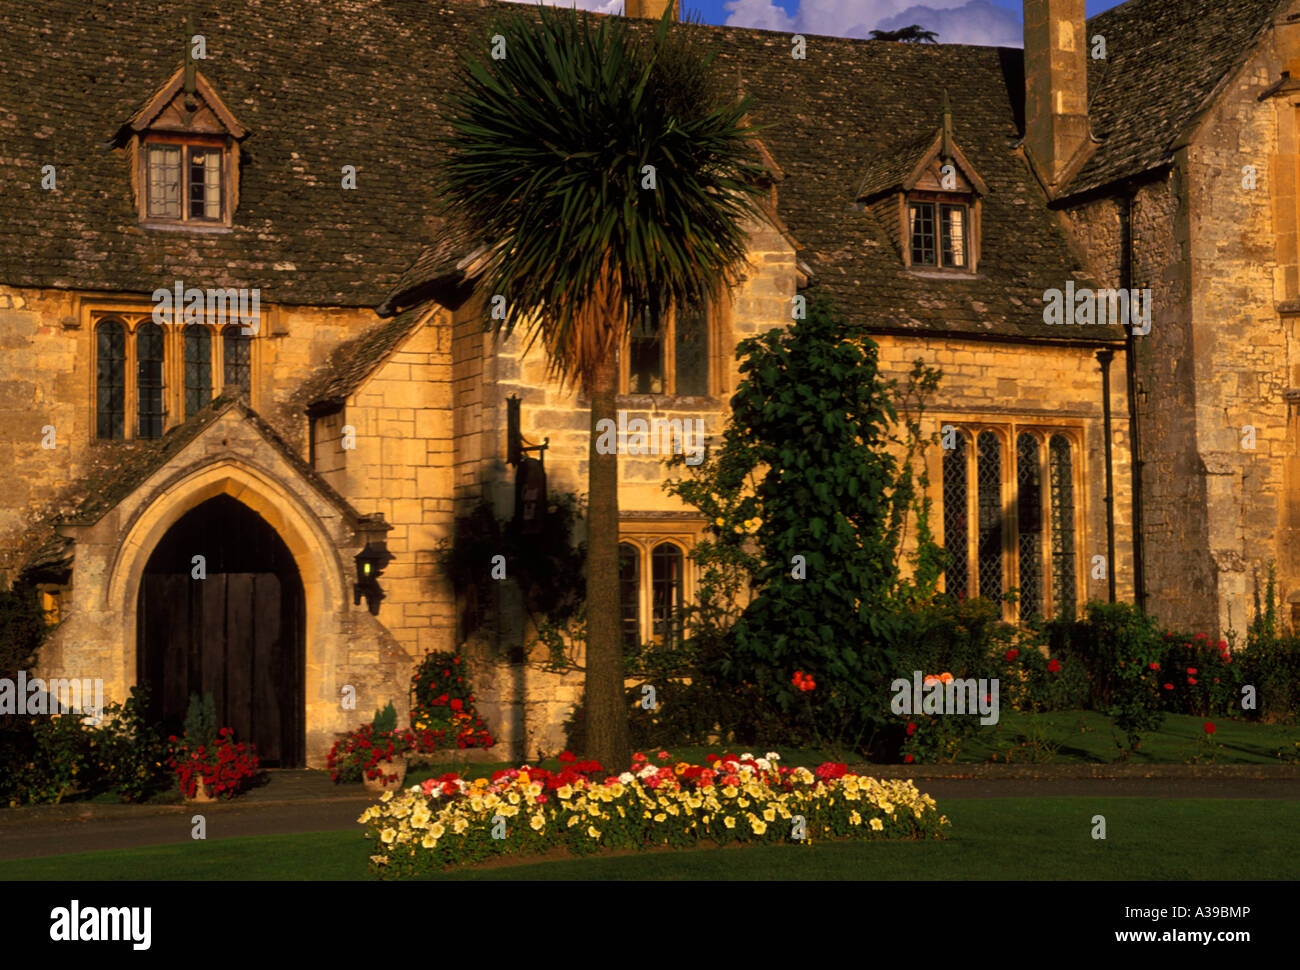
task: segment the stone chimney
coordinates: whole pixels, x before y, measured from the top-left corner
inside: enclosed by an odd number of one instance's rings
[[[1041,179],[1052,189],[1059,187],[1063,173],[1090,140],[1087,112],[1087,55],[1085,0],[1024,0],[1025,128],[1025,149]]]
[[[677,0],[625,0],[624,14],[629,17],[644,18],[658,20],[662,17],[666,9],[672,6],[674,19],[680,19],[680,12]]]

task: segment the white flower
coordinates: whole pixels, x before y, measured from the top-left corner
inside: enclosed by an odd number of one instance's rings
[[[774,762],[780,760],[779,754],[775,752],[768,752],[765,757],[769,761]]]
[[[625,771],[619,775],[619,781],[625,784],[630,784],[635,780],[635,776],[630,772]]]

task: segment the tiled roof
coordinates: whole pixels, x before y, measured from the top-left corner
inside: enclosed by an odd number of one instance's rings
[[[178,454],[227,411],[237,409],[299,473],[341,510],[355,519],[359,515],[346,500],[302,459],[258,414],[236,397],[222,394],[187,420],[158,439],[123,444],[114,449],[116,460],[107,460],[69,489],[64,496],[65,511],[56,516],[56,521],[80,524],[93,524],[133,492],[160,468]]]
[[[429,173],[438,162],[432,140],[454,63],[508,4],[462,0],[192,0],[28,0],[0,5],[0,143],[6,171],[6,205],[0,207],[0,279],[8,284],[144,292],[179,276],[200,286],[258,286],[269,303],[385,306],[469,255],[442,222]],[[874,329],[1108,340],[1110,333],[1046,327],[1041,323],[1041,294],[1085,273],[1019,153],[1024,60],[1021,51],[953,45],[911,45],[808,36],[806,60],[793,59],[787,34],[731,28],[706,28],[720,68],[757,101],[752,116],[784,177],[778,185],[778,212],[813,272],[813,288],[832,296],[849,319]],[[1152,162],[1248,44],[1274,0],[1133,0],[1092,22],[1107,32],[1110,79],[1095,80],[1098,130],[1109,139],[1080,176],[1080,186]],[[235,226],[229,233],[144,230],[137,226],[124,153],[107,151],[106,138],[138,111],[181,65],[183,17],[192,11],[209,53],[198,69],[248,131]],[[945,87],[953,100],[954,139],[989,188],[983,202],[982,257],[977,278],[937,279],[906,273],[876,209],[849,208],[868,175],[904,156],[939,126]],[[58,191],[40,190],[42,164],[58,169]],[[340,188],[342,165],[357,169],[357,190]]]
[[[322,370],[308,385],[301,398],[307,404],[340,405],[396,347],[428,310],[427,304],[421,304],[406,310],[379,324],[360,336],[341,345],[333,351]]]
[[[0,206],[0,280],[8,284],[146,293],[179,275],[198,286],[261,287],[264,303],[376,306],[433,238],[429,222],[437,208],[427,174],[437,162],[431,140],[448,71],[490,11],[462,0],[107,0],[25,0],[0,4],[0,154],[5,170],[4,206]],[[197,68],[246,128],[238,210],[230,233],[145,230],[138,227],[125,152],[108,150],[108,141],[182,65],[184,18],[191,11],[208,55]],[[42,165],[56,166],[57,192],[41,190]],[[343,165],[356,166],[356,190],[341,188]]]
[[[1175,142],[1245,59],[1280,7],[1290,4],[1276,0],[1133,0],[1089,19],[1087,37],[1103,36],[1106,44],[1106,59],[1089,59],[1089,110],[1092,133],[1103,141],[1070,184],[1070,193],[1088,191],[1167,163]]]

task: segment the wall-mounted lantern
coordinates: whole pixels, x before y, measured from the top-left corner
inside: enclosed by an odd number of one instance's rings
[[[541,531],[547,507],[546,479],[544,465],[544,451],[549,447],[549,437],[540,445],[531,445],[523,438],[520,428],[520,399],[513,395],[508,399],[507,462],[516,467],[515,500],[515,519],[520,525],[522,534],[536,534]],[[529,451],[538,451],[538,458],[526,456]]]
[[[354,587],[354,605],[358,605],[364,595],[370,614],[377,615],[379,611],[379,605],[385,595],[379,585],[377,580],[393,557],[387,549],[385,540],[371,540],[356,557],[357,581]]]

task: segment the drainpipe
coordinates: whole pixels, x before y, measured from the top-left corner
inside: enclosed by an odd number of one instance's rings
[[[1095,352],[1102,376],[1105,473],[1105,494],[1104,501],[1106,512],[1108,594],[1110,603],[1116,603],[1115,535],[1114,524],[1114,508],[1110,387],[1109,369],[1114,351],[1108,347]]]
[[[1134,591],[1135,604],[1140,612],[1145,613],[1147,604],[1144,562],[1144,537],[1143,466],[1137,398],[1136,338],[1131,319],[1126,326],[1125,351],[1125,365],[1132,481],[1132,536]],[[1134,259],[1132,225],[1135,188],[1129,184],[1124,191],[1121,209],[1121,236],[1122,254],[1120,286],[1130,291],[1133,286],[1133,267]]]

